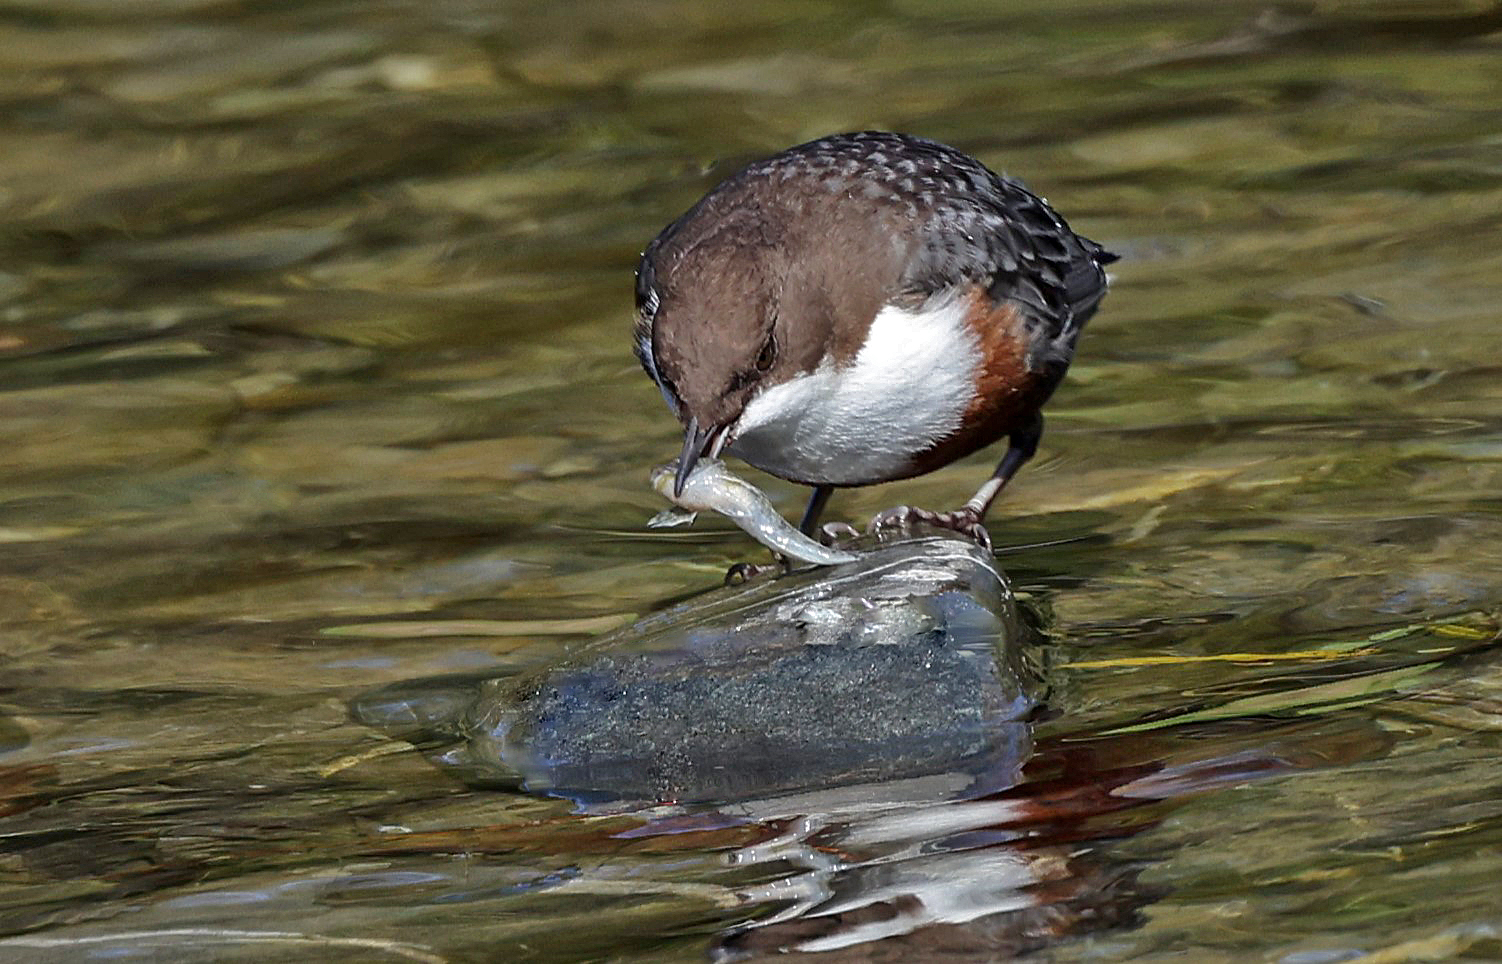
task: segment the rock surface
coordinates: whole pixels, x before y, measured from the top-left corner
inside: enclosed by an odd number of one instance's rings
[[[590,804],[747,801],[830,787],[872,787],[888,801],[907,780],[924,800],[981,793],[1009,786],[1030,749],[1028,717],[1037,704],[1036,685],[1025,662],[1026,635],[1005,576],[979,547],[948,535],[931,534],[878,545],[849,565],[800,571],[782,578],[708,592],[600,638],[564,662],[523,675],[479,680],[466,701],[447,691],[445,728],[461,740],[441,757],[487,783],[497,781]],[[390,691],[364,701],[356,712],[379,726],[428,716]]]

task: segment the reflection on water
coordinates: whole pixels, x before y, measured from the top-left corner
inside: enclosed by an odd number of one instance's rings
[[[1157,826],[1183,798],[1308,767],[1352,762],[1385,750],[1387,742],[1372,726],[1346,721],[1319,732],[1296,726],[1275,727],[1254,737],[1200,728],[1167,745],[1147,740],[1105,740],[1041,746],[1028,764],[1030,780],[1015,790],[960,803],[896,808],[865,805],[853,813],[815,812],[790,822],[790,833],[728,854],[732,866],[755,862],[787,875],[743,892],[744,899],[776,903],[777,913],[728,931],[716,945],[721,958],[734,959],[747,953],[851,951],[851,958],[964,960],[1034,951],[1068,935],[1129,925],[1163,892],[1139,881],[1142,865],[1112,857],[1100,844],[1127,838]],[[1197,740],[1216,748],[1197,755],[1174,750]]]
[[[119,9],[82,0],[19,0],[0,11],[0,717],[0,950],[43,960],[131,954],[181,959],[698,960],[800,947],[845,957],[982,956],[1040,949],[1056,960],[1502,958],[1496,900],[1502,681],[1493,652],[1502,566],[1502,398],[1499,393],[1498,7],[1488,2],[1263,4],[891,3],[879,9],[762,5],[225,4],[214,0],[148,0]],[[832,130],[898,128],[956,143],[1046,193],[1080,230],[1127,256],[1052,411],[1046,448],[1011,489],[992,527],[1005,566],[1046,629],[1047,718],[1034,721],[1020,784],[976,797],[859,811],[814,795],[793,811],[574,813],[571,803],[455,781],[407,744],[348,718],[351,699],[408,681],[535,673],[601,633],[702,589],[753,547],[729,528],[647,534],[647,470],[674,452],[674,427],[629,355],[629,272],[642,243],[735,163]],[[910,483],[838,494],[830,515],[856,522],[894,503],[948,504],[988,474],[986,457]],[[799,494],[771,483],[780,507],[795,514]]]

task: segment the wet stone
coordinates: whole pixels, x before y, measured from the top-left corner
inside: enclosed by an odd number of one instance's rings
[[[1031,748],[1028,719],[1040,697],[1023,652],[1031,630],[1021,621],[1006,578],[977,546],[950,536],[931,535],[883,544],[847,566],[806,570],[784,578],[708,592],[601,638],[567,661],[525,674],[474,681],[468,700],[458,700],[455,686],[405,684],[368,695],[356,704],[358,718],[409,738],[418,719],[425,734],[447,733],[437,758],[478,783],[510,785],[591,805],[749,801],[818,788],[883,784],[928,777],[923,793],[962,797],[1010,786]],[[449,709],[464,707],[446,719],[431,704]]]

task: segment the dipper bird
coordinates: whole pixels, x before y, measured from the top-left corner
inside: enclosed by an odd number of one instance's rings
[[[1082,329],[1107,291],[1104,267],[1117,257],[1072,231],[1046,201],[953,147],[905,134],[870,131],[823,137],[753,163],[727,178],[657,236],[642,254],[636,274],[636,355],[686,430],[676,483],[679,491],[698,458],[727,452],[773,475],[814,488],[800,527],[811,534],[833,489],[902,479],[933,471],[1006,437],[1009,444],[994,474],[961,509],[942,513],[902,507],[878,515],[873,526],[921,520],[955,529],[989,546],[983,518],[1000,491],[1036,450],[1043,430],[1042,408],[1067,371]]]

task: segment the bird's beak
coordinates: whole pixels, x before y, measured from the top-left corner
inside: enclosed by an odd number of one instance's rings
[[[712,457],[717,455],[726,436],[727,425],[719,425],[701,428],[697,418],[690,418],[686,427],[684,445],[680,456],[673,489],[675,498],[681,496],[687,480],[698,461],[712,446],[713,450],[707,453]]]

